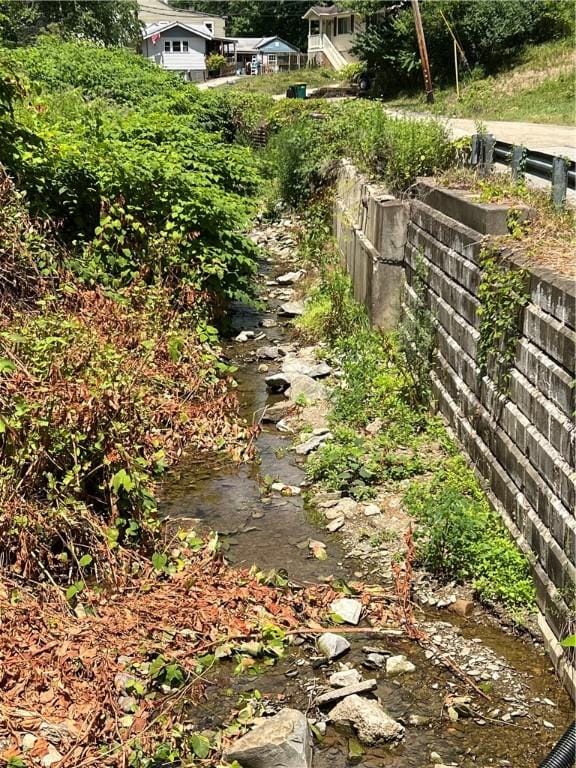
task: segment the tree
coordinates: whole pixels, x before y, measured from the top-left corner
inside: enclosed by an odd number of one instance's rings
[[[421,0],[420,5],[433,77],[438,82],[450,80],[453,72],[453,52],[452,39],[445,20],[447,20],[463,48],[468,64],[490,74],[512,65],[526,45],[565,36],[573,32],[572,0],[447,0]],[[381,91],[391,93],[417,86],[420,81],[420,63],[412,10],[409,2],[402,0],[387,3],[370,0],[349,0],[348,4],[362,11],[384,10],[381,14],[373,17],[365,32],[360,35],[354,50],[375,74]]]
[[[138,11],[137,0],[108,0],[104,2],[97,0],[0,0],[0,40],[5,43],[18,45],[29,43],[40,33],[49,29],[57,31],[64,37],[79,37],[112,46],[133,46],[139,37],[140,27],[138,20]]]
[[[310,0],[222,0],[200,0],[200,2],[189,3],[182,0],[174,0],[173,5],[180,7],[192,7],[196,10],[228,17],[229,34],[240,36],[260,37],[276,35],[301,48],[306,48],[307,28],[307,22],[302,19],[303,14],[309,9],[311,4]]]

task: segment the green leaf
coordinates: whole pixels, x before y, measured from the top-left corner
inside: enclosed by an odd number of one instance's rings
[[[206,737],[199,734],[192,734],[191,739],[191,746],[195,756],[201,759],[207,758],[211,750],[210,741]]]
[[[168,556],[164,553],[154,552],[151,558],[151,561],[154,568],[157,572],[165,572],[168,561]]]
[[[112,480],[112,487],[117,494],[120,489],[123,489],[127,492],[131,491],[134,487],[134,483],[132,479],[125,469],[121,469],[113,475]]]
[[[79,566],[82,567],[86,567],[90,565],[92,563],[93,559],[91,555],[87,554],[83,556],[82,556],[79,561]]]
[[[574,635],[570,635],[563,639],[560,643],[561,646],[565,648],[569,648],[576,647],[576,634]]]

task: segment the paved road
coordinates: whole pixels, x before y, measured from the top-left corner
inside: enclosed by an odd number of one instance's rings
[[[501,121],[482,121],[488,132],[493,134],[498,140],[510,143],[521,144],[532,150],[539,150],[551,154],[565,156],[576,160],[576,127],[550,124]],[[475,120],[451,118],[438,118],[445,121],[455,137],[470,135],[476,132],[476,125]],[[434,115],[423,113],[411,113],[387,109],[387,113],[402,116],[413,116],[419,119],[430,119]]]

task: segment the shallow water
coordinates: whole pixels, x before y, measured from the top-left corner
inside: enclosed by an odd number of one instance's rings
[[[401,720],[415,714],[431,718],[430,724],[423,727],[407,727],[405,739],[395,747],[368,748],[359,765],[370,767],[421,768],[431,764],[430,752],[438,752],[444,763],[462,766],[510,766],[526,768],[537,766],[560,736],[573,715],[570,701],[553,675],[548,658],[530,642],[513,637],[487,623],[473,623],[442,611],[427,615],[427,621],[448,621],[461,626],[463,637],[478,638],[517,669],[523,682],[528,716],[514,719],[511,724],[487,721],[482,725],[470,718],[451,722],[442,715],[446,693],[469,694],[465,685],[444,668],[431,665],[419,646],[404,638],[375,639],[374,635],[351,635],[352,650],[343,660],[360,669],[364,657],[361,647],[368,644],[410,657],[418,671],[395,680],[387,680],[380,671],[363,670],[364,678],[378,676],[377,694],[390,715]],[[263,496],[262,480],[266,475],[296,486],[304,480],[304,471],[289,450],[292,438],[266,425],[258,439],[259,462],[238,466],[217,457],[185,458],[171,475],[163,491],[163,513],[190,528],[203,526],[220,531],[229,547],[225,556],[233,563],[286,570],[295,581],[319,580],[328,576],[349,577],[362,565],[344,557],[337,535],[316,528],[304,510],[302,497]],[[206,702],[194,712],[199,728],[217,728],[228,722],[240,692],[257,688],[268,701],[309,711],[311,698],[307,688],[315,678],[320,684],[332,670],[315,669],[308,663],[296,665],[300,653],[306,663],[311,653],[295,648],[293,655],[258,677],[233,677],[233,666],[223,662],[212,673]],[[256,362],[245,362],[249,352],[267,341],[228,344],[228,353],[240,366],[237,377],[244,418],[257,419],[269,400],[263,374],[258,373]],[[329,727],[323,743],[315,747],[314,768],[345,768],[348,764],[346,738]],[[266,313],[238,306],[234,318],[235,329],[262,330],[259,324],[263,317],[272,317],[276,302],[272,302]],[[325,541],[329,558],[321,562],[310,557],[306,542],[309,538]],[[285,342],[287,331],[281,326],[266,331],[269,339]],[[495,691],[492,704],[478,700],[483,711],[505,705]],[[285,677],[288,670],[298,670],[298,677]],[[557,706],[533,701],[550,698]],[[545,718],[554,728],[542,725]]]

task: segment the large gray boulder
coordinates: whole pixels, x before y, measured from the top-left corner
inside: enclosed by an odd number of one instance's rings
[[[387,714],[381,705],[377,701],[363,698],[357,695],[351,695],[338,703],[329,713],[329,720],[337,725],[348,727],[352,726],[363,744],[369,745],[401,738],[404,733],[404,727]]]
[[[310,377],[305,375],[295,374],[281,374],[290,378],[290,385],[286,393],[290,400],[295,401],[300,397],[304,397],[307,402],[316,402],[314,401],[325,399],[327,395],[327,391],[324,385]]]
[[[314,360],[303,359],[299,357],[292,357],[282,362],[282,370],[284,373],[305,375],[314,378],[321,378],[327,376],[332,372],[332,368],[324,362],[318,362]]]
[[[312,739],[307,719],[303,713],[293,709],[286,708],[243,736],[224,752],[224,759],[228,762],[237,761],[244,768],[312,768]]]

